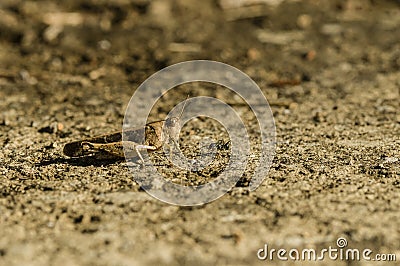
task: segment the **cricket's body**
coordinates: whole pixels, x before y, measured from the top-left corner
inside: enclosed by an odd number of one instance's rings
[[[123,150],[122,136],[122,130],[117,132],[98,136],[77,141],[71,142],[66,144],[63,151],[64,155],[71,157],[78,157],[87,156],[94,153],[92,151],[88,151],[82,143],[88,143],[93,144],[96,148],[100,148],[100,145],[106,145],[103,147],[111,147],[117,145],[119,149]],[[146,124],[145,129],[145,142],[143,145],[153,146],[157,149],[161,148],[163,144],[162,141],[162,129],[166,120],[162,120]],[[133,142],[139,138],[140,134],[143,134],[143,129],[139,128],[131,129],[125,130],[127,141],[131,140]],[[121,156],[124,157],[122,150]]]
[[[64,147],[63,151],[64,155],[71,157],[80,157],[92,155],[98,156],[100,158],[123,158],[125,157],[130,158],[138,156],[140,157],[142,163],[145,163],[140,153],[140,150],[145,150],[152,151],[161,149],[165,143],[169,147],[171,143],[177,147],[181,126],[180,119],[183,113],[186,102],[186,100],[179,117],[171,117],[164,120],[147,123],[144,128],[126,129],[122,132],[117,132],[68,143]],[[139,143],[143,138],[144,135],[144,143]],[[123,132],[125,136],[123,141]]]
[[[169,144],[169,140],[176,144],[179,137],[180,125],[180,120],[176,116],[168,119],[145,124],[144,131],[145,140],[143,144],[137,142],[140,137],[143,136],[143,128],[129,129],[125,130],[125,140],[122,139],[122,132],[117,132],[72,142],[65,144],[63,151],[64,155],[71,157],[81,157],[93,155],[103,159],[112,158],[124,158],[125,156],[129,158],[139,156],[143,163],[143,159],[139,151],[146,149],[149,151],[153,151],[162,148],[164,144]],[[124,146],[125,150],[126,154],[124,152]]]

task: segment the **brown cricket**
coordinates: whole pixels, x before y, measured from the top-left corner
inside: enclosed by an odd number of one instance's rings
[[[186,104],[186,100],[180,114],[178,117],[172,117],[162,120],[148,123],[142,128],[128,129],[124,130],[125,135],[127,140],[123,141],[122,137],[123,135],[122,131],[98,136],[81,140],[68,143],[64,146],[63,153],[69,157],[81,157],[93,155],[101,159],[116,158],[130,158],[138,156],[143,164],[145,163],[140,152],[142,150],[154,151],[162,148],[164,144],[170,147],[170,156],[171,154],[171,142],[176,147],[178,147],[178,142],[181,125],[181,118]],[[136,140],[141,136],[143,136],[143,130],[145,138],[144,144],[129,140]],[[124,145],[125,149],[126,155],[124,152]]]

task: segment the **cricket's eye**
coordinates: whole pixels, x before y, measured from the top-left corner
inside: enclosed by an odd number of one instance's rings
[[[169,117],[166,121],[167,125],[170,126],[175,126],[177,124],[178,120],[178,118],[174,117],[170,118]]]

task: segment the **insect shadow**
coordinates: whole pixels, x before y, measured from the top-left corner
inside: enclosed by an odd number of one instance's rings
[[[94,166],[98,167],[103,166],[119,163],[124,161],[124,158],[118,158],[118,157],[110,159],[100,159],[95,156],[84,156],[86,157],[74,158],[57,158],[44,160],[36,164],[36,166],[46,166],[56,164],[67,164],[75,166]]]

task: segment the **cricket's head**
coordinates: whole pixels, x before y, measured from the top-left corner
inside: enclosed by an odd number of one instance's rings
[[[170,138],[173,140],[178,140],[181,128],[181,124],[180,117],[170,117],[165,120],[165,129],[168,136]]]
[[[180,118],[178,117],[169,117],[171,118],[167,118],[165,122],[167,127],[170,128],[174,128],[180,126]]]
[[[174,141],[178,141],[181,128],[181,118],[183,114],[187,101],[188,97],[185,101],[180,114],[178,117],[170,117],[165,120],[165,127],[167,138],[171,139]]]

